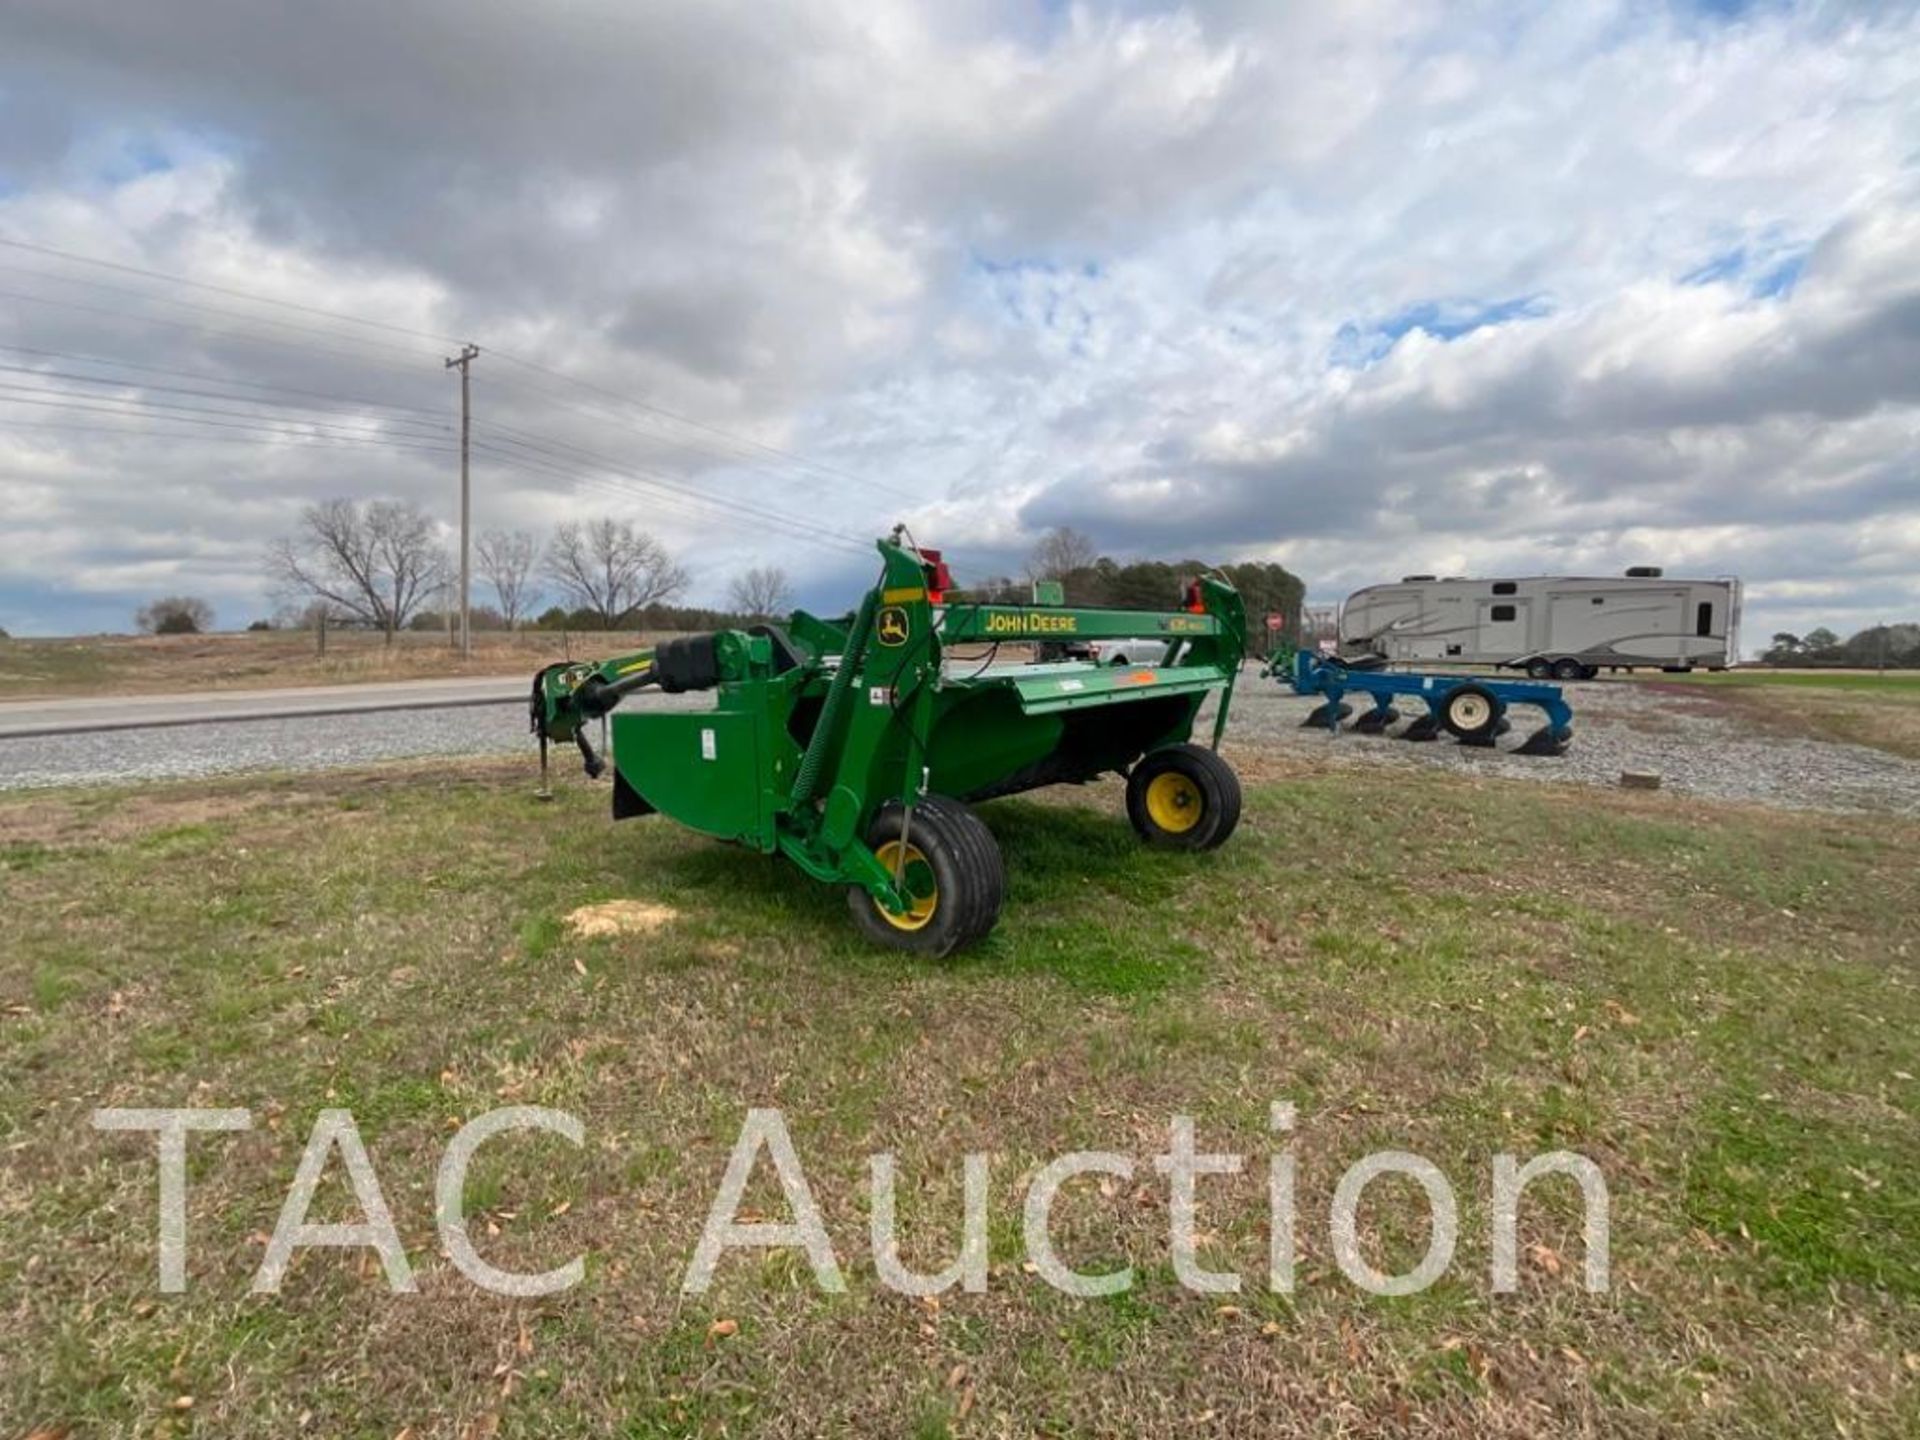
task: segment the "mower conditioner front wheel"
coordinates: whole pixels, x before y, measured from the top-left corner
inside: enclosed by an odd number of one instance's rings
[[[1211,849],[1223,843],[1235,830],[1241,813],[1241,790],[1236,774],[1214,751],[1187,742],[1151,752],[1134,766],[1127,785],[1127,812],[1133,827],[1149,844],[1191,850]]]
[[[1005,880],[1002,858],[992,833],[964,803],[932,794],[917,799],[902,836],[903,806],[891,801],[875,816],[866,841],[884,866],[901,876],[911,901],[903,913],[890,912],[861,886],[848,887],[848,905],[860,930],[877,943],[932,956],[944,956],[986,935],[993,928],[1003,901]]]

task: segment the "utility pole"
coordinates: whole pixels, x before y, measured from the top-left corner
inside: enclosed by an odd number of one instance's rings
[[[479,347],[469,343],[464,345],[460,356],[445,360],[446,369],[459,368],[461,378],[460,483],[459,646],[463,659],[471,654],[470,609],[470,362],[480,354]]]

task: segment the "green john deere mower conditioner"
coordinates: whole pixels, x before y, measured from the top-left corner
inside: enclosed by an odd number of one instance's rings
[[[545,771],[549,741],[577,743],[590,777],[607,768],[590,743],[588,725],[640,691],[716,691],[711,710],[628,710],[610,716],[614,818],[662,814],[702,833],[782,855],[817,881],[846,887],[855,921],[874,941],[941,956],[984,936],[995,924],[1004,894],[1004,868],[994,836],[969,806],[976,801],[1115,773],[1127,776],[1127,818],[1149,844],[1197,850],[1222,844],[1239,822],[1238,778],[1216,752],[1244,651],[1244,615],[1234,587],[1211,575],[1191,582],[1182,609],[1166,613],[946,601],[947,571],[938,554],[903,543],[898,532],[879,544],[881,576],[851,615],[829,620],[797,611],[788,623],[686,637],[608,660],[547,666],[534,677],[531,716]],[[1105,667],[1092,660],[997,664],[1001,643],[1025,649],[1049,641],[1097,642],[1145,636],[1168,641],[1161,664]],[[1197,714],[1208,693],[1220,693],[1210,749],[1190,742]],[[950,647],[992,645],[985,659],[949,660]]]

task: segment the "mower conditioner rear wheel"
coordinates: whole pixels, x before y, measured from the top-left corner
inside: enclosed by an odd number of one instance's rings
[[[876,815],[867,835],[867,844],[890,870],[900,865],[913,899],[906,913],[890,913],[861,886],[848,886],[848,905],[861,931],[877,943],[932,956],[944,956],[986,935],[995,926],[1006,887],[1003,861],[993,834],[966,805],[947,797],[928,794],[914,804],[903,841],[901,803],[891,801]]]
[[[1234,832],[1241,814],[1241,790],[1236,774],[1214,751],[1187,742],[1151,752],[1133,767],[1127,786],[1127,812],[1134,829],[1151,845],[1193,850],[1211,849],[1223,843]]]

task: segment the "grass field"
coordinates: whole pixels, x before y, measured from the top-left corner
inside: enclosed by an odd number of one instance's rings
[[[861,947],[836,894],[658,821],[608,822],[604,790],[573,783],[552,806],[532,804],[524,767],[487,765],[0,798],[0,1304],[0,1433],[438,1436],[1302,1434],[1892,1436],[1920,1434],[1919,827],[1416,773],[1315,775],[1241,757],[1251,784],[1242,832],[1215,856],[1170,858],[1137,849],[1109,786],[983,806],[1008,858],[1012,894],[1000,928],[982,949],[936,964]],[[315,1112],[329,1105],[353,1110],[416,1268],[420,1294],[390,1297],[366,1252],[308,1252],[276,1298],[247,1294]],[[1378,1148],[1420,1151],[1452,1178],[1464,1222],[1456,1266],[1419,1297],[1368,1297],[1332,1267],[1325,1214],[1340,1171]],[[677,1291],[748,1106],[783,1108],[851,1286],[822,1296],[792,1254],[729,1257],[704,1298]],[[584,1118],[588,1144],[510,1137],[482,1152],[467,1196],[478,1242],[493,1262],[539,1271],[584,1251],[588,1278],[568,1294],[518,1302],[475,1291],[436,1253],[434,1166],[457,1123],[506,1103],[552,1104]],[[865,1156],[898,1153],[908,1262],[935,1269],[957,1242],[961,1153],[992,1152],[990,1290],[925,1304],[879,1288],[866,1245]],[[1490,1293],[1486,1215],[1491,1156],[1562,1148],[1592,1156],[1613,1189],[1613,1288],[1586,1293],[1574,1189],[1546,1181],[1528,1193],[1520,1293]],[[89,1130],[97,1105],[245,1105],[255,1130],[193,1139],[189,1292],[155,1291],[153,1140]],[[1017,1237],[1025,1174],[1077,1147],[1139,1156],[1135,1182],[1070,1189],[1055,1219],[1064,1257],[1091,1270],[1128,1257],[1139,1281],[1125,1296],[1071,1300],[1024,1271]],[[1176,1111],[1196,1117],[1203,1147],[1246,1152],[1246,1174],[1201,1182],[1205,1260],[1249,1277],[1240,1296],[1189,1294],[1168,1272],[1165,1185],[1149,1166]],[[1300,1286],[1287,1298],[1264,1289],[1268,1105],[1299,1106]],[[1408,1267],[1424,1247],[1424,1207],[1403,1181],[1381,1181],[1363,1212],[1374,1264]],[[626,896],[679,912],[657,933],[582,939],[563,923],[578,906]],[[314,1218],[357,1219],[335,1164]]]
[[[1710,696],[1736,707],[1743,718],[1774,733],[1802,735],[1864,745],[1920,760],[1920,672],[1744,669],[1717,674],[1648,677],[1644,682],[1671,688],[1674,694]]]
[[[111,636],[0,640],[0,701],[86,693],[160,693],[205,689],[316,685],[526,672],[551,659],[617,654],[642,644],[642,637],[629,633],[475,632],[471,656],[463,659],[450,648],[445,633],[407,632],[395,636],[390,647],[379,633],[335,630],[328,634],[325,654],[320,654],[311,631],[281,631],[195,636]]]
[[[1755,686],[1842,690],[1855,693],[1873,693],[1920,697],[1920,671],[1880,671],[1833,669],[1783,669],[1748,668],[1718,673],[1700,672],[1678,677],[1664,676],[1660,678],[1681,683],[1740,687]]]

